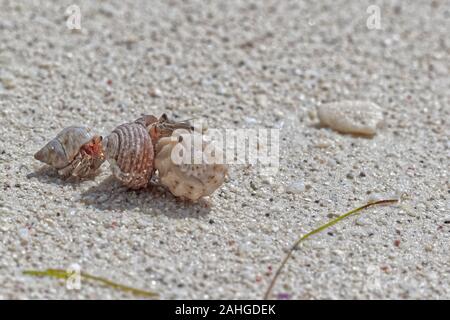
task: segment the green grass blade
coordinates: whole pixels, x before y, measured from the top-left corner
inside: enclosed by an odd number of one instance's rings
[[[362,210],[375,205],[386,204],[398,202],[398,199],[388,199],[386,200],[382,200],[371,202],[359,207],[352,210],[326,223],[306,234],[300,237],[292,246],[289,250],[276,271],[263,298],[264,300],[268,299],[275,284],[282,270],[291,256],[294,251],[296,250],[300,243],[307,239],[311,236],[320,232],[334,225],[344,219],[350,216],[354,215],[358,213]]]
[[[119,284],[105,278],[100,277],[81,272],[83,273],[80,274],[82,278],[103,284],[105,286],[118,290],[131,293],[135,295],[147,297],[157,297],[159,294],[152,292],[143,290]],[[42,277],[46,276],[55,278],[60,279],[67,279],[74,274],[58,269],[48,269],[43,271],[39,270],[27,270],[23,271],[23,274],[33,276]]]

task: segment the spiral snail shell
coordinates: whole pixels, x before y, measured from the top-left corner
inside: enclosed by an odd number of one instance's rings
[[[146,188],[156,168],[162,184],[168,188],[175,196],[195,201],[204,196],[212,194],[224,181],[227,171],[227,166],[208,157],[214,152],[216,159],[221,156],[221,150],[217,149],[212,142],[205,139],[203,135],[193,132],[193,127],[186,121],[177,122],[169,120],[164,113],[160,118],[150,115],[145,115],[133,122],[123,124],[118,126],[105,138],[92,134],[89,128],[81,127],[67,127],[33,156],[37,159],[58,169],[59,174],[85,177],[95,172],[106,159],[110,164],[113,175],[126,186],[132,189]],[[202,162],[174,162],[173,155],[181,150],[183,154],[191,154],[192,147],[190,141],[201,140],[201,146],[199,150],[194,149],[194,153],[201,154]]]
[[[102,137],[92,134],[90,129],[85,127],[70,126],[64,129],[54,138],[38,151],[34,154],[34,158],[49,165],[58,170],[58,173],[63,176],[75,176],[83,178],[93,174],[101,165],[104,161],[104,156],[102,152]]]
[[[164,113],[160,118],[150,115],[145,115],[131,123],[126,123],[119,126],[107,137],[103,143],[106,157],[111,166],[112,171],[114,176],[126,186],[133,189],[137,189],[146,187],[154,171],[154,147],[162,137],[170,136],[175,129],[180,128],[192,129],[190,125],[184,122],[175,122],[170,120]]]
[[[223,162],[223,154],[212,142],[205,139],[203,135],[196,132],[192,133],[184,130],[176,130],[172,137],[165,137],[160,139],[156,147],[155,168],[158,172],[161,183],[168,188],[173,195],[193,201],[195,201],[204,196],[210,195],[223,184],[228,170],[227,166]],[[200,155],[201,163],[196,163],[190,156]],[[201,141],[200,148],[196,149],[197,145],[191,143],[197,139]],[[185,158],[181,159],[176,157],[182,155],[188,155],[190,159]]]
[[[152,140],[146,129],[141,123],[134,122],[123,124],[114,129],[111,134],[104,139],[104,151],[107,159],[110,164],[113,175],[126,186],[132,189],[137,189],[146,187],[153,173],[153,166],[154,152]]]

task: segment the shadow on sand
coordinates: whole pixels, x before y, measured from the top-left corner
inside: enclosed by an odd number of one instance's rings
[[[369,140],[374,137],[373,136],[373,135],[364,134],[354,133],[347,133],[338,131],[336,131],[342,135],[349,136],[353,138],[360,138]],[[310,125],[310,127],[317,129],[327,129],[333,131],[333,129],[332,129],[327,126],[323,125],[320,123],[315,123]]]
[[[36,178],[40,182],[46,184],[50,184],[58,186],[65,186],[70,185],[75,187],[81,184],[84,180],[72,177],[66,178],[62,177],[58,174],[57,170],[47,165],[43,165],[42,167],[35,171],[26,175],[27,179]]]
[[[163,214],[172,218],[200,217],[205,216],[211,211],[210,204],[206,199],[202,199],[195,203],[181,200],[175,197],[166,189],[152,181],[147,188],[138,190],[131,190],[124,186],[111,175],[98,184],[81,193],[79,200],[87,206],[92,207],[104,211],[114,211],[125,212],[140,208],[143,214],[150,214],[154,215]],[[41,183],[59,186],[65,186],[69,185],[76,189],[83,184],[86,179],[71,178],[65,179],[58,175],[55,169],[48,166],[44,166],[39,169],[27,175],[28,179],[34,178],[38,179]],[[95,177],[90,179],[95,180]]]
[[[146,214],[164,214],[169,217],[174,218],[199,217],[205,216],[209,213],[211,209],[207,200],[202,200],[195,203],[180,200],[172,195],[165,189],[153,182],[151,182],[147,188],[138,190],[131,190],[121,185],[114,177],[110,176],[97,185],[90,188],[81,194],[81,201],[87,205],[106,211],[119,211],[124,212],[140,208]]]

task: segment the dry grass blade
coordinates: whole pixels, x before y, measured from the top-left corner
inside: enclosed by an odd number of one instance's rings
[[[385,200],[382,200],[371,202],[359,207],[352,210],[324,224],[310,232],[300,237],[289,250],[276,271],[265,294],[263,299],[266,300],[268,299],[279,275],[289,259],[292,255],[293,251],[296,250],[299,244],[311,236],[320,232],[332,226],[342,220],[357,213],[362,210],[375,205],[385,204],[398,202],[398,199],[389,199]]]
[[[135,295],[147,297],[157,297],[159,294],[152,292],[134,288],[120,284],[116,283],[112,281],[101,277],[95,276],[81,272],[81,277],[89,280],[98,282],[104,285],[112,288],[118,290],[131,293]],[[73,275],[73,273],[64,270],[58,269],[48,269],[43,271],[39,270],[27,270],[23,271],[23,274],[33,276],[42,277],[46,276],[61,279],[67,279]]]

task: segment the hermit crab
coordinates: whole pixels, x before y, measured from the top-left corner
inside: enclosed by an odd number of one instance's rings
[[[194,201],[213,192],[224,182],[228,167],[219,160],[221,152],[214,144],[199,133],[186,121],[177,122],[169,120],[166,114],[158,118],[152,115],[145,115],[133,122],[121,124],[105,137],[92,134],[90,129],[83,127],[69,127],[63,130],[45,146],[35,154],[35,158],[57,169],[60,175],[67,176],[86,177],[94,174],[104,161],[108,160],[113,175],[126,186],[132,189],[145,188],[156,171],[161,183],[171,191],[175,196]],[[177,157],[180,153],[191,154],[192,151],[201,158],[201,162],[188,162],[185,157],[183,161],[177,161]],[[201,141],[200,145],[195,145],[192,150],[192,141]]]
[[[71,126],[64,129],[53,139],[35,154],[34,158],[47,164],[55,168],[61,176],[68,177],[73,176],[83,178],[93,175],[105,160],[102,149],[102,139],[100,136],[93,134],[89,128],[83,127]]]
[[[169,120],[164,113],[159,119],[152,115],[145,115],[133,122],[123,124],[114,129],[112,133],[104,139],[103,146],[104,144],[106,158],[110,164],[113,175],[126,186],[133,189],[138,189],[146,187],[152,177],[154,170],[154,147],[162,137],[170,136],[175,129],[181,128],[190,130],[191,126],[185,122],[174,122]]]
[[[204,196],[208,196],[223,184],[228,170],[227,166],[223,163],[223,155],[220,149],[215,146],[213,142],[208,140],[204,135],[197,132],[188,132],[184,130],[176,130],[171,137],[165,137],[160,139],[156,147],[155,167],[158,171],[158,173],[161,183],[168,188],[173,195],[185,199],[195,201]]]
[[[166,114],[162,114],[159,119],[153,115],[144,115],[140,118],[134,122],[139,123],[145,126],[152,139],[154,147],[162,137],[167,137],[172,135],[175,130],[180,129],[189,131],[193,131],[194,129],[189,123],[188,121],[182,121],[178,122],[170,120]]]

